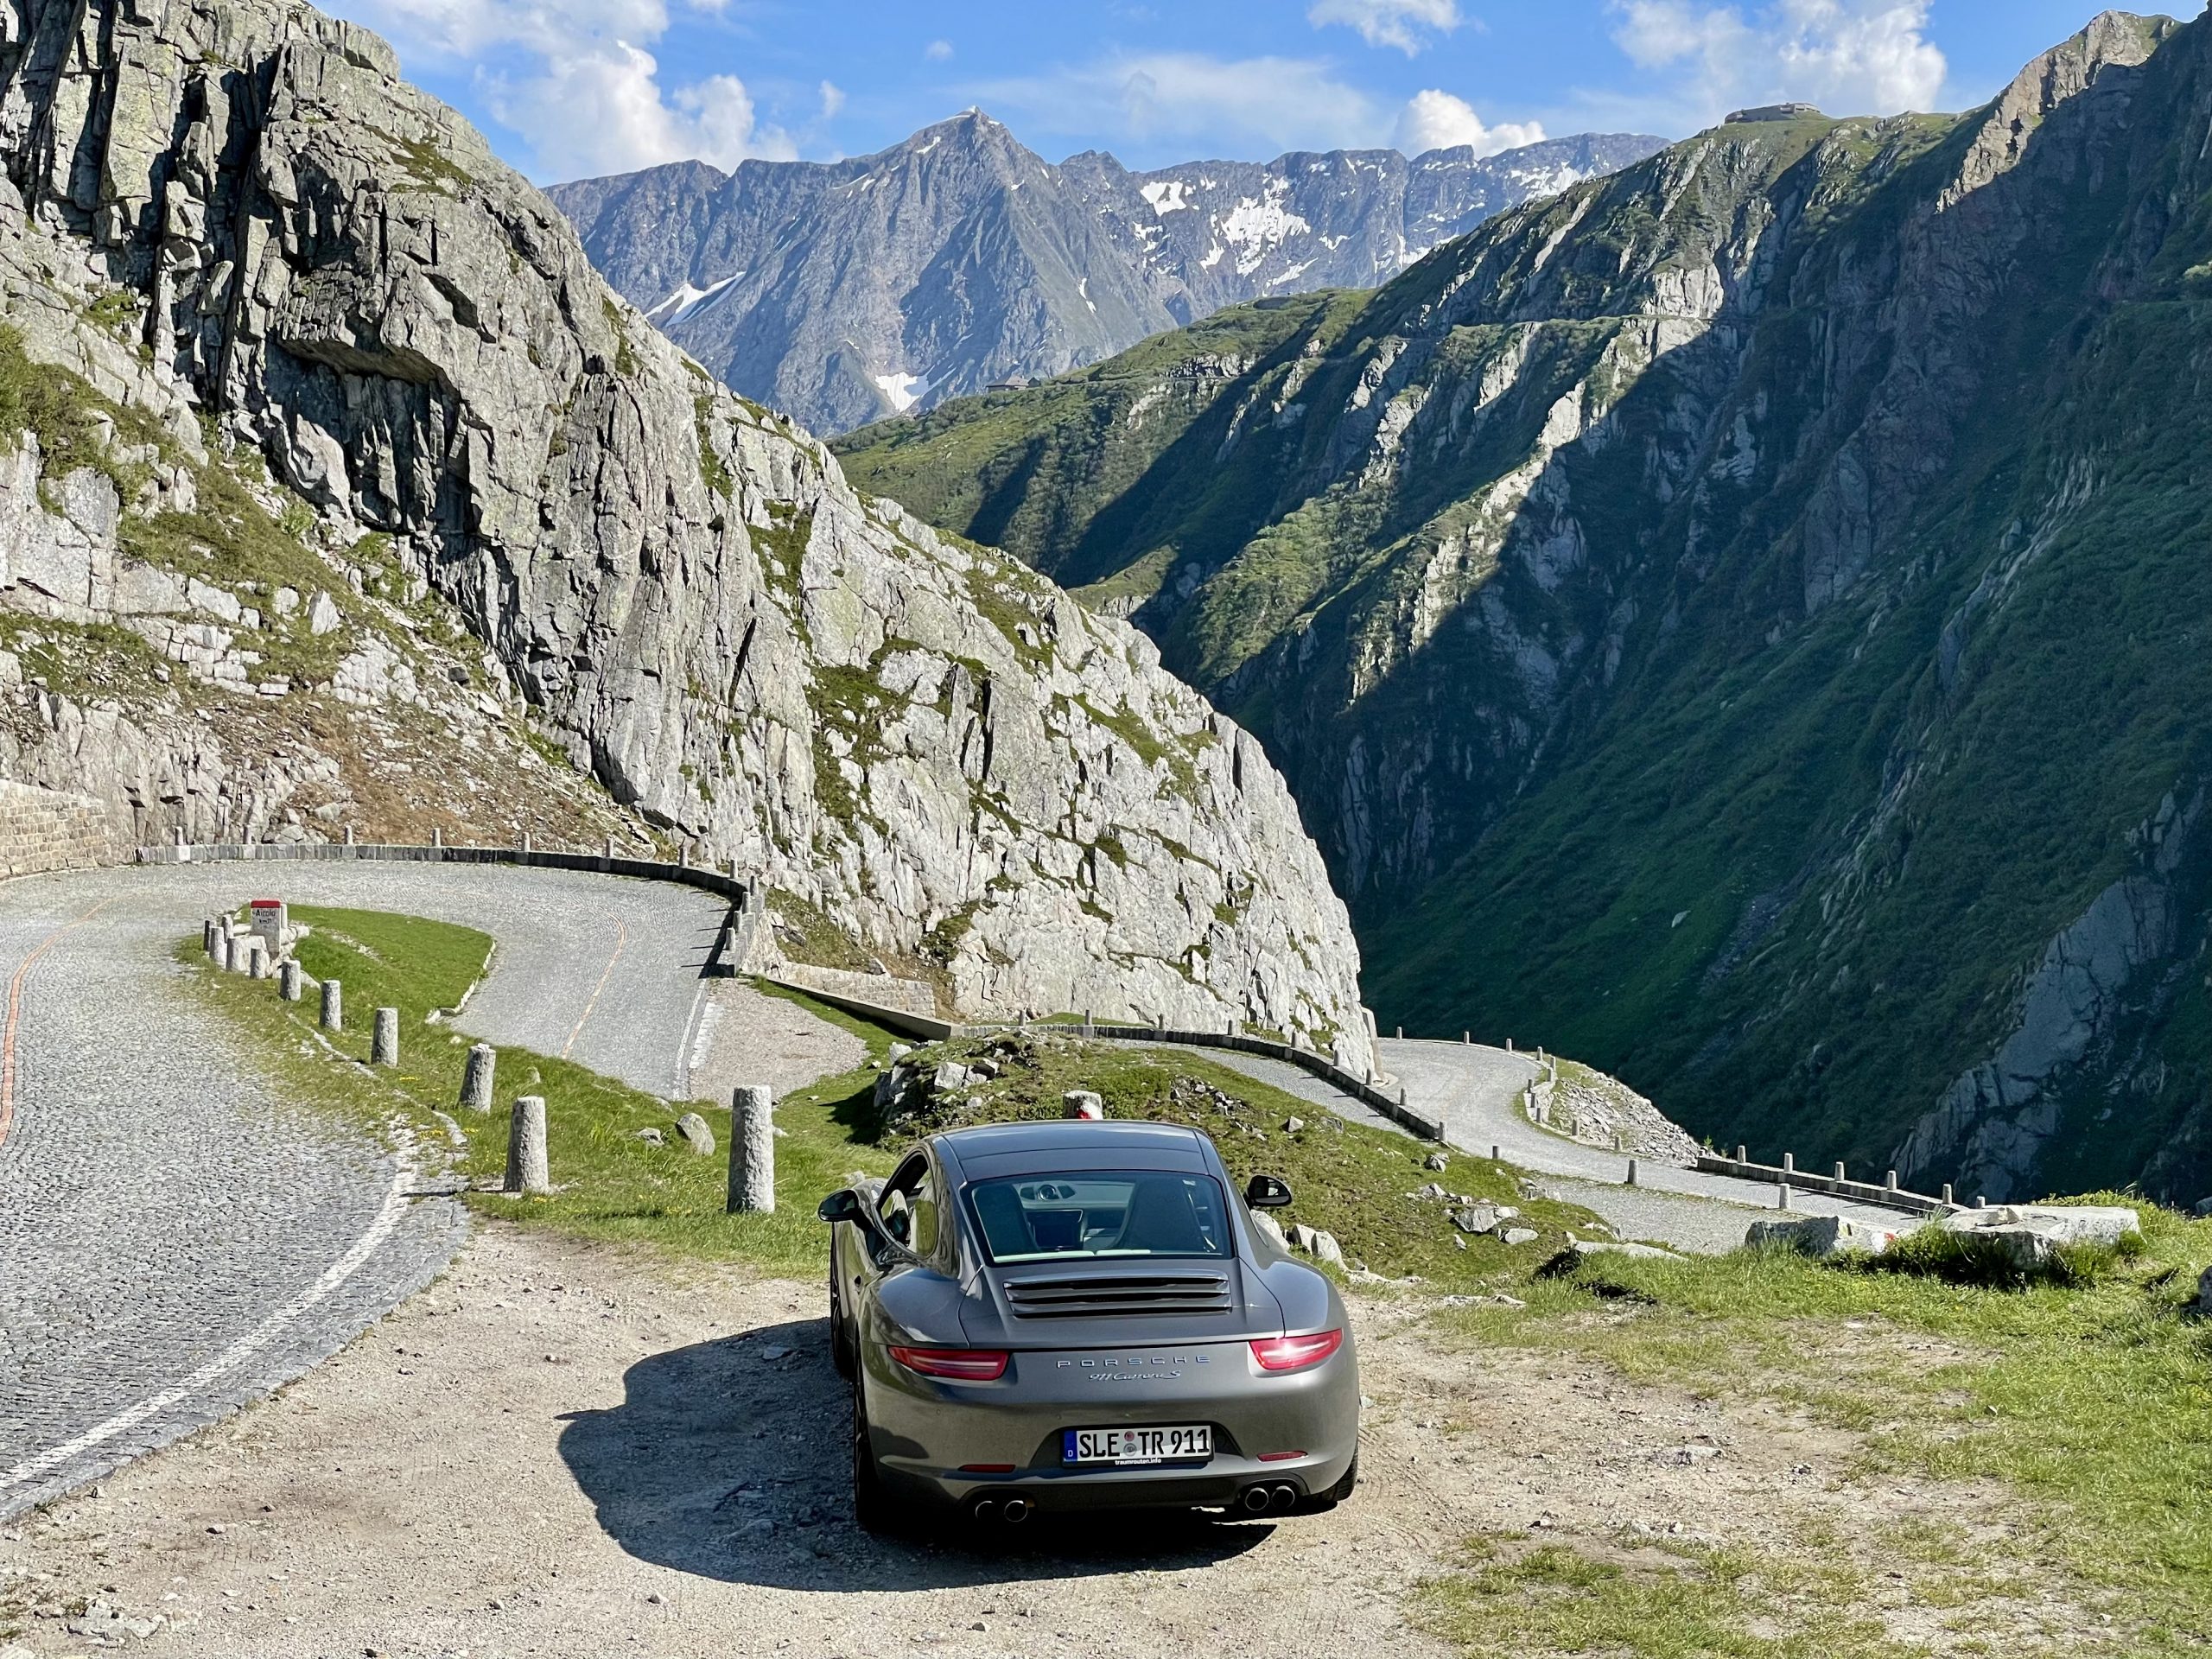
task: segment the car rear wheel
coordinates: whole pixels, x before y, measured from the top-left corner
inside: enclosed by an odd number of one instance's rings
[[[836,1268],[833,1258],[829,1288],[831,1358],[837,1374],[849,1380],[855,1376],[855,1353],[848,1329],[836,1278]]]
[[[1326,1512],[1351,1497],[1357,1482],[1358,1459],[1356,1452],[1352,1461],[1339,1481],[1325,1491],[1303,1497],[1292,1510],[1294,1514],[1313,1514]]]
[[[862,1379],[856,1375],[854,1381],[851,1440],[851,1477],[853,1519],[863,1530],[881,1534],[893,1530],[890,1508],[871,1442],[862,1395]]]

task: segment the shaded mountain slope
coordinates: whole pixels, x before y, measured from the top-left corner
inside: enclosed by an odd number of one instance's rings
[[[919,423],[851,435],[851,474],[950,525],[974,525],[1140,620],[1175,666],[1253,726],[1282,764],[1355,908],[1384,1020],[1540,1037],[1623,1074],[1698,1132],[2008,1195],[2134,1179],[2188,1198],[2212,1187],[2212,1005],[2206,997],[2205,785],[2212,678],[2197,633],[2212,594],[2202,473],[2212,435],[2202,377],[2212,337],[2212,28],[2106,14],[1969,116],[1732,123],[1604,181],[1507,213],[1371,296],[1249,317],[1250,361],[1209,376],[1210,343],[1182,333],[1048,388],[948,405]]]

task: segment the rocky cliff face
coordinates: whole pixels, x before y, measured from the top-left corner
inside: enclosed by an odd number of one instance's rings
[[[1695,1131],[2013,1197],[2143,1178],[2173,1197],[2212,1190],[2212,1006],[2203,979],[2208,916],[2200,813],[2212,690],[2197,632],[2208,592],[2198,477],[2212,424],[2197,380],[2208,355],[2212,26],[2106,14],[1969,116],[1840,121],[1794,111],[1721,126],[1610,178],[1508,211],[1372,295],[1243,309],[1033,391],[951,404],[905,429],[855,434],[848,467],[937,521],[992,537],[1154,633],[1169,662],[1258,731],[1283,765],[1359,917],[1386,1020],[1532,1033],[1628,1077]]]
[[[1503,207],[1641,159],[1661,142],[1627,135],[1584,135],[1478,159],[1467,148],[1434,151],[1410,162],[1394,150],[1290,154],[1268,163],[1199,162],[1135,174],[1099,152],[1050,167],[988,117],[973,110],[876,155],[830,164],[747,161],[728,176],[696,161],[554,188],[552,198],[576,223],[594,263],[616,288],[728,385],[825,432],[1083,365],[1233,302],[1343,283],[1371,284]]]
[[[63,777],[69,755],[147,756],[138,820],[162,819],[203,715],[234,728],[220,758],[234,822],[241,778],[257,769],[344,776],[316,722],[349,727],[365,782],[392,788],[374,737],[466,749],[526,789],[535,734],[624,810],[761,877],[796,940],[930,975],[960,1010],[1092,1008],[1186,1022],[1227,1017],[1301,1034],[1363,1065],[1349,926],[1282,784],[1249,737],[1165,672],[1141,635],[1091,618],[1035,575],[854,493],[821,447],[789,423],[729,395],[604,287],[564,219],[450,111],[403,84],[382,41],[287,0],[21,0],[0,48],[0,140],[10,180],[0,226],[23,365],[71,363],[72,377],[14,376],[21,440],[8,487],[9,605],[73,684],[71,709],[13,753],[17,772],[113,797],[112,779]],[[114,682],[100,652],[144,668],[149,685]],[[115,728],[89,747],[62,728],[72,719]],[[293,715],[282,737],[251,717],[276,709]]]

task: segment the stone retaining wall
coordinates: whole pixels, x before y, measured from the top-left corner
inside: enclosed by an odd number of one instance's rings
[[[105,806],[98,798],[0,779],[0,878],[118,862],[118,851],[112,838]]]

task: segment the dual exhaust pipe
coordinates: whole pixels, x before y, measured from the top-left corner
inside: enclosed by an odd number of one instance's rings
[[[1299,1501],[1299,1491],[1288,1482],[1249,1486],[1242,1492],[1237,1504],[1249,1516],[1287,1512]],[[974,1520],[980,1524],[1000,1522],[1011,1526],[1023,1524],[1034,1512],[1035,1505],[1027,1499],[1017,1497],[1001,1501],[988,1497],[976,1501],[971,1511]]]

